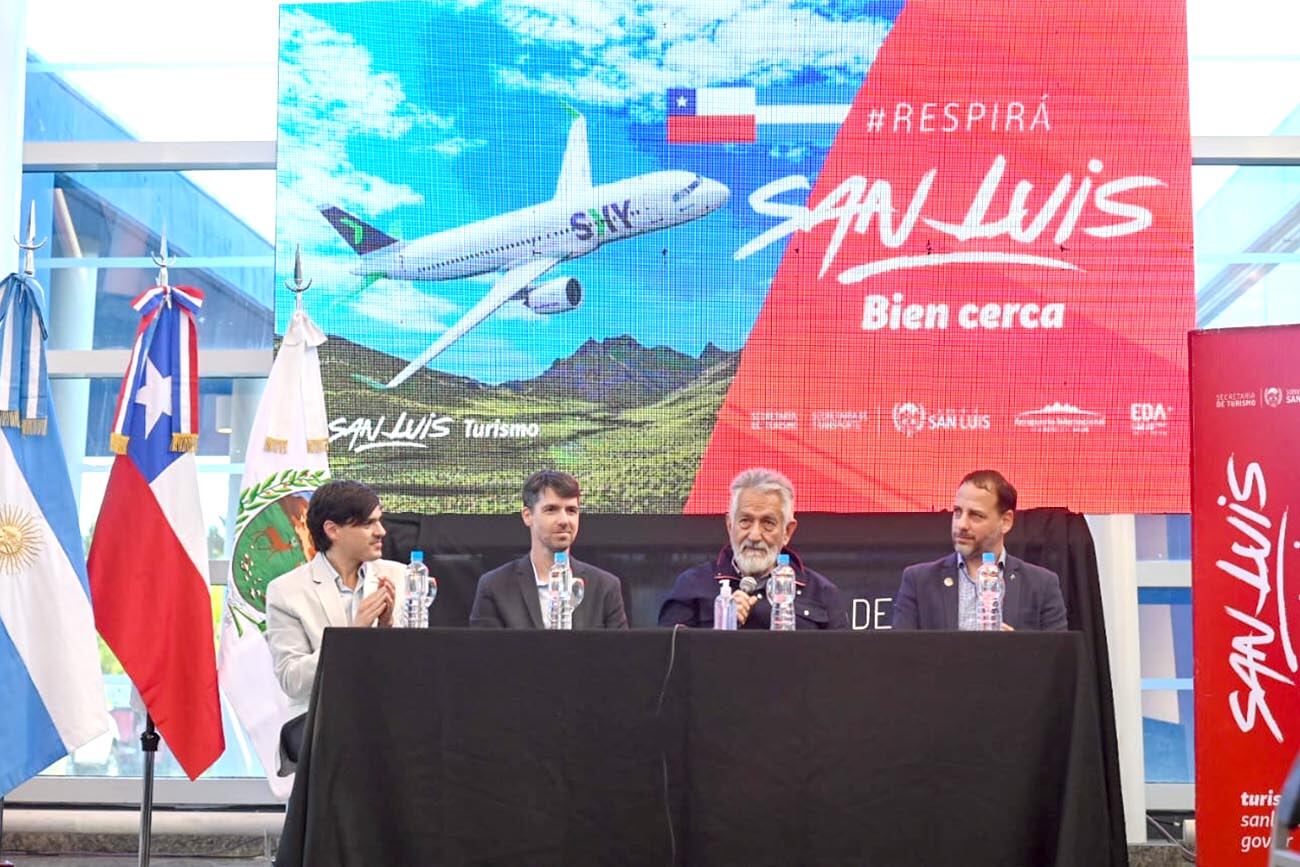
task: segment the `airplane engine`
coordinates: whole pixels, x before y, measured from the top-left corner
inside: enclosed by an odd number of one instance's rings
[[[568,277],[561,277],[546,282],[529,290],[524,303],[531,310],[537,313],[547,315],[566,312],[577,308],[582,301],[582,286],[576,278]]]

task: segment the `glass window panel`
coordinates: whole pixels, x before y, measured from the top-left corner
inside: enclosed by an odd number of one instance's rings
[[[274,169],[259,170],[196,170],[186,171],[182,174],[211,196],[236,219],[243,222],[259,239],[270,240],[275,239],[275,212],[276,181]]]
[[[1143,691],[1143,738],[1145,783],[1194,783],[1194,737],[1193,694],[1191,689],[1177,690]]]
[[[43,0],[26,4],[28,47],[27,139],[34,140],[97,140],[125,138],[160,141],[274,140],[275,136],[278,4],[257,0],[230,0],[215,4],[135,0],[125,14],[121,5],[80,0]]]
[[[1144,588],[1139,590],[1138,601],[1143,727],[1146,783],[1193,782],[1194,770],[1193,737],[1194,733],[1191,588]]]
[[[1194,220],[1198,327],[1215,327],[1300,323],[1300,292],[1294,291],[1300,276],[1300,167],[1241,166],[1224,171],[1222,167],[1193,167],[1193,195],[1199,203]]]
[[[1219,269],[1228,278],[1217,280],[1212,286],[1215,302],[1213,319],[1199,323],[1202,327],[1219,328],[1300,323],[1300,257],[1290,253],[1291,264],[1234,265]]]
[[[273,226],[274,177],[271,171],[233,171],[192,173],[239,199],[240,215],[228,208],[189,178],[178,172],[27,173],[23,179],[23,200],[36,202],[38,236],[50,239],[37,255],[38,280],[49,289],[50,347],[59,349],[126,348],[132,344],[139,319],[129,303],[140,291],[154,285],[158,269],[150,257],[159,250],[161,232],[166,231],[169,253],[175,259],[168,277],[173,284],[196,286],[206,294],[199,320],[199,342],[202,349],[264,349],[272,346],[274,263],[274,244],[249,223]],[[260,191],[258,195],[246,196],[248,189]]]
[[[1175,514],[1173,515],[1136,515],[1135,521],[1137,560],[1142,561],[1160,560],[1181,561],[1190,560],[1190,514]]]
[[[1189,78],[1192,135],[1294,135],[1300,132],[1300,90],[1279,84],[1300,80],[1300,57],[1295,36],[1300,30],[1300,5],[1272,0],[1242,0],[1228,4],[1217,0],[1188,0]]]

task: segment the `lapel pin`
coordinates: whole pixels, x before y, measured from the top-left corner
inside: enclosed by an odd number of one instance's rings
[[[943,582],[946,587],[951,587],[955,584],[951,577],[946,577]]]

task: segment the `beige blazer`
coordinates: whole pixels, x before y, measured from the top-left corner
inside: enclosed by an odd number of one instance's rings
[[[290,700],[290,716],[307,711],[314,680],[324,631],[328,627],[350,626],[335,580],[335,572],[323,555],[319,553],[312,560],[271,581],[267,588],[266,633],[277,681]],[[379,576],[386,575],[393,582],[396,592],[395,599],[394,626],[404,626],[405,564],[383,559],[363,564],[363,597],[377,590]]]

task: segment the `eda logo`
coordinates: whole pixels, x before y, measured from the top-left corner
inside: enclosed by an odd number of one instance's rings
[[[1133,433],[1159,434],[1166,432],[1168,425],[1169,409],[1162,403],[1135,402],[1130,404],[1130,417]]]

